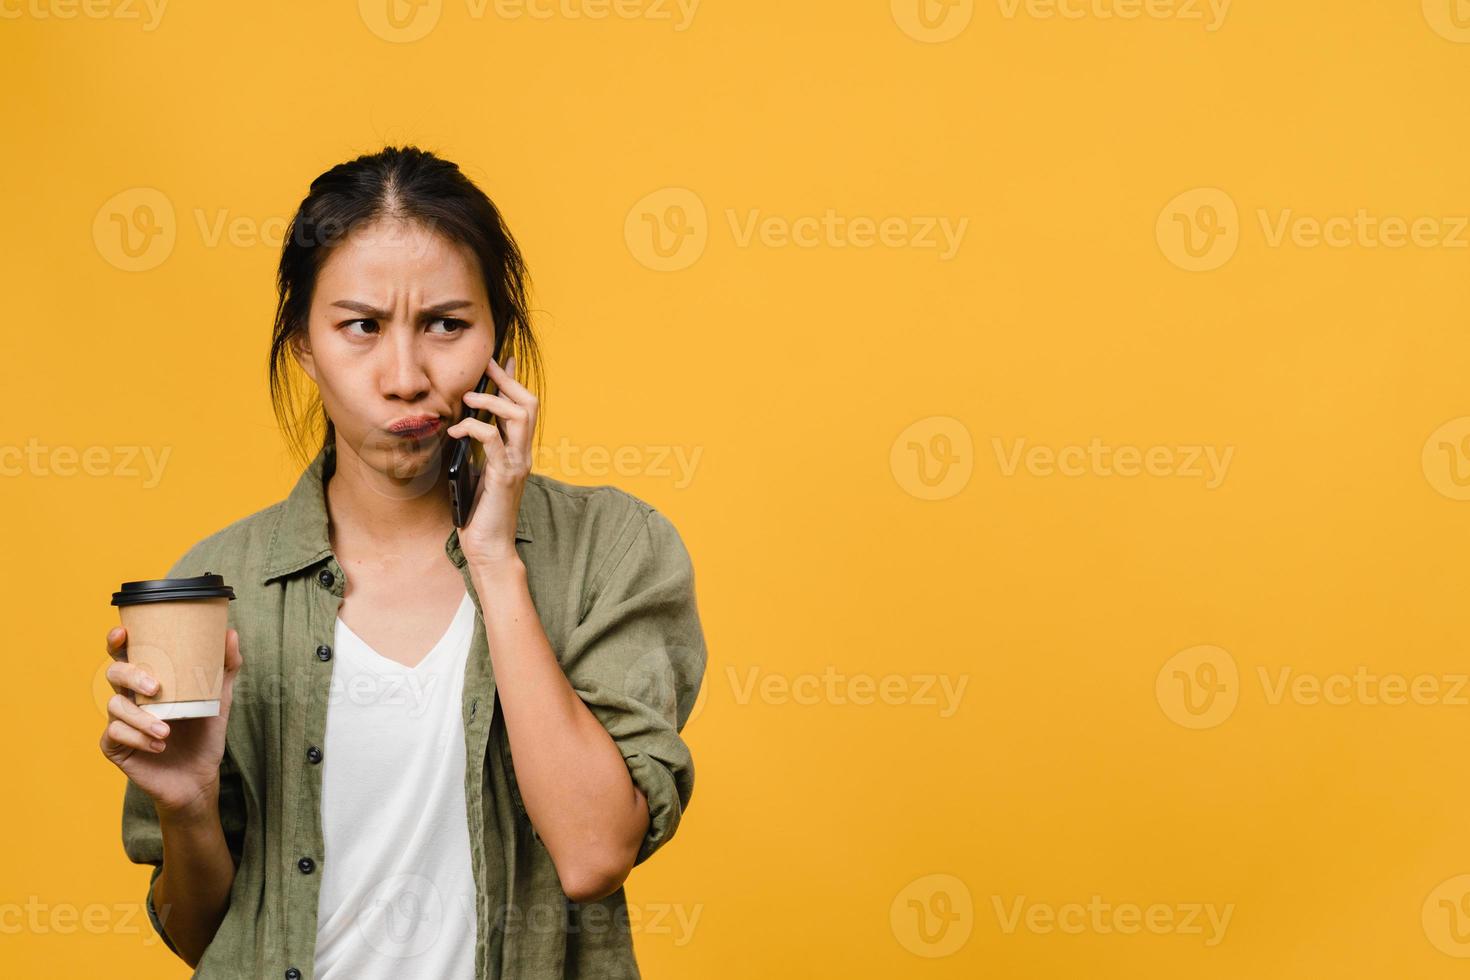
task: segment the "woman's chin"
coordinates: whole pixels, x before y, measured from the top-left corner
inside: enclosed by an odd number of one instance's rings
[[[391,480],[417,484],[421,482],[436,484],[443,475],[447,460],[446,446],[448,442],[442,434],[421,439],[401,439],[377,453],[374,467]]]

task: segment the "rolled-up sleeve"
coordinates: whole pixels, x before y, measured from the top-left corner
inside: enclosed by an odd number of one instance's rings
[[[695,597],[694,574],[690,556],[674,526],[657,510],[643,508],[607,558],[608,572],[602,575],[587,613],[569,635],[562,659],[570,684],[617,743],[634,782],[647,799],[651,822],[633,863],[641,864],[674,835],[693,794],[694,767],[689,748],[680,734],[694,706],[706,668],[706,648]]]
[[[122,820],[122,839],[125,853],[132,862],[154,866],[145,893],[145,907],[151,925],[167,948],[177,956],[181,955],[167,935],[153,901],[153,885],[162,870],[162,845],[160,825],[151,799],[128,778],[125,790]]]
[[[153,900],[153,886],[162,871],[163,859],[163,844],[160,824],[152,798],[129,778],[124,791],[121,829],[124,852],[132,863],[153,865],[145,896],[145,906],[150,923],[166,946],[177,955],[181,955],[164,931],[163,922]],[[241,777],[227,751],[220,768],[219,808],[222,828],[228,847],[237,868],[242,855],[246,818]]]

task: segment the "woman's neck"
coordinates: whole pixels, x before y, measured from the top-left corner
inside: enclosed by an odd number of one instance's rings
[[[393,477],[372,467],[355,454],[343,452],[340,447],[333,453],[335,463],[325,488],[329,519],[329,532],[334,552],[345,542],[383,552],[403,554],[431,547],[441,548],[453,528],[445,469],[441,457],[439,464],[429,466],[419,475],[405,479]]]

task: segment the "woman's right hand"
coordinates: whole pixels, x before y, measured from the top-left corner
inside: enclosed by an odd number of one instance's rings
[[[134,692],[157,693],[157,683],[141,665],[131,664],[126,658],[127,637],[125,627],[112,628],[106,639],[107,651],[114,661],[105,674],[115,693],[107,703],[109,721],[98,743],[104,755],[152,798],[160,815],[191,815],[217,804],[221,763],[234,683],[243,662],[236,629],[227,629],[224,671],[218,717],[160,720],[136,703]]]

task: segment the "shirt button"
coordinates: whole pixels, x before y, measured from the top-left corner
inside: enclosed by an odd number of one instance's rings
[[[329,569],[323,568],[318,575],[318,581],[324,587],[329,588],[335,583],[335,576]]]
[[[313,764],[320,763],[323,757],[321,750],[317,747],[313,745],[307,749],[306,756],[309,762]]]
[[[315,864],[313,860],[309,857],[303,857],[298,862],[298,869],[304,874],[309,874],[314,870]]]
[[[330,660],[332,655],[332,650],[329,645],[323,644],[316,647],[316,654],[319,660],[324,661]]]
[[[299,970],[294,967],[290,967],[285,972],[285,980],[300,980],[301,974]]]

